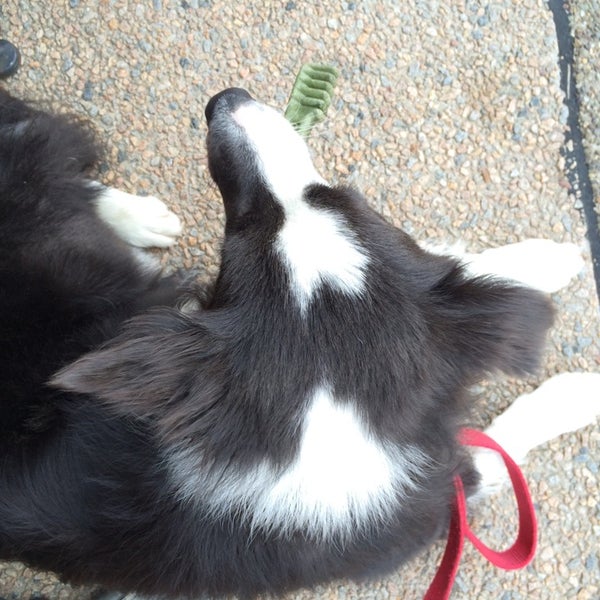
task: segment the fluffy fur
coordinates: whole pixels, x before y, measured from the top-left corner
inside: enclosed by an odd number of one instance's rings
[[[455,474],[461,473],[471,493],[477,489],[478,475],[469,456],[455,441],[470,406],[469,387],[492,371],[521,375],[535,370],[553,311],[544,294],[504,280],[470,275],[457,259],[428,252],[372,211],[358,191],[328,185],[315,171],[305,145],[280,115],[252,101],[244,91],[229,90],[213,98],[207,107],[209,168],[222,193],[227,218],[220,275],[198,310],[175,308],[176,283],[143,269],[131,250],[100,217],[96,204],[101,190],[88,184],[83,171],[98,158],[90,131],[69,119],[38,113],[3,93],[0,97],[0,375],[0,556],[58,572],[66,579],[168,598],[284,591],[337,578],[374,576],[399,566],[442,535],[448,523]]]

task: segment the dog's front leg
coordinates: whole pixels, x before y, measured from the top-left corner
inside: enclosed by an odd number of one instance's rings
[[[530,450],[563,434],[578,430],[594,422],[600,414],[600,373],[564,373],[552,377],[531,393],[520,396],[500,415],[496,418],[486,430],[487,434],[502,446],[517,463],[524,463],[527,455]],[[474,499],[485,497],[495,492],[508,481],[508,474],[502,460],[496,453],[483,449],[474,450],[474,465],[482,478]]]
[[[464,262],[469,273],[473,275],[491,275],[521,283],[547,293],[553,293],[567,286],[571,280],[583,269],[584,264],[580,249],[573,243],[559,243],[546,239],[530,239],[520,242],[486,250],[478,254],[456,252],[456,256]]]

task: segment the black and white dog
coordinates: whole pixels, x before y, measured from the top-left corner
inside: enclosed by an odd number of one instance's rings
[[[331,186],[316,172],[304,141],[279,113],[252,100],[245,91],[230,89],[212,98],[207,107],[209,167],[222,194],[227,218],[220,274],[209,294],[193,297],[180,291],[178,277],[164,278],[132,246],[168,245],[179,232],[178,219],[157,199],[131,196],[89,181],[85,172],[99,154],[89,130],[74,120],[41,113],[1,92],[0,101],[0,556],[57,572],[65,579],[153,597],[196,598],[200,595],[277,593],[342,577],[364,578],[392,570],[444,534],[454,493],[453,477],[461,473],[470,494],[486,491],[503,478],[491,456],[467,453],[455,440],[471,405],[468,388],[492,371],[521,375],[535,370],[553,314],[549,299],[541,292],[506,279],[533,280],[547,291],[563,286],[581,267],[575,247],[540,240],[458,259],[425,250],[373,212],[359,192]],[[491,427],[498,440],[521,459],[534,444],[590,422],[600,409],[590,398],[600,375],[560,375],[518,401]],[[567,409],[559,402],[562,389],[570,389]],[[531,416],[545,402],[544,418]]]

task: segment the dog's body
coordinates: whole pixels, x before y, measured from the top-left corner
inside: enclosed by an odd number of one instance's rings
[[[176,282],[148,269],[116,233],[142,246],[171,239],[177,227],[149,224],[157,236],[132,235],[136,211],[123,218],[121,209],[139,201],[89,183],[83,171],[97,156],[86,130],[64,119],[39,114],[3,94],[0,103],[0,387],[0,558],[19,559],[79,582],[97,582],[114,589],[175,598],[210,594],[279,592],[340,577],[365,577],[392,569],[438,538],[447,527],[455,474],[461,474],[470,492],[479,490],[479,474],[455,438],[469,407],[468,387],[491,371],[524,374],[535,369],[553,310],[542,293],[505,281],[471,275],[456,259],[427,252],[375,214],[357,192],[328,186],[312,168],[305,145],[282,118],[235,89],[209,102],[209,165],[224,198],[227,221],[220,276],[201,309],[175,308]]]

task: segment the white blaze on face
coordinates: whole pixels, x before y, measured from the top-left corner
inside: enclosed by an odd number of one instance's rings
[[[233,114],[233,119],[241,126],[256,152],[264,180],[284,209],[291,208],[296,202],[300,201],[307,186],[316,183],[327,184],[315,169],[305,142],[283,115],[271,108],[251,101],[240,106]]]
[[[315,184],[327,185],[313,165],[306,143],[289,122],[277,111],[254,102],[247,102],[233,112],[233,118],[243,129],[256,154],[263,179],[283,209],[285,220],[276,240],[275,247],[287,268],[292,282],[292,291],[302,311],[306,310],[314,293],[323,282],[347,295],[361,295],[365,286],[365,271],[368,264],[368,256],[341,215],[335,212],[313,207],[304,200],[306,187]]]

